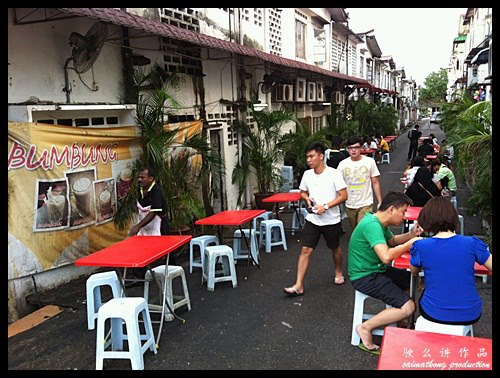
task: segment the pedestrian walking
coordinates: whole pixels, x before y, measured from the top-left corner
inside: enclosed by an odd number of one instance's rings
[[[331,249],[335,267],[334,284],[339,285],[345,284],[342,269],[342,251],[340,246],[341,224],[339,205],[347,199],[347,186],[339,170],[329,167],[324,162],[325,146],[319,142],[313,142],[306,148],[306,158],[309,169],[304,172],[299,188],[301,192],[301,198],[307,203],[309,213],[306,217],[302,240],[302,244],[297,266],[296,282],[291,286],[283,289],[286,295],[292,297],[304,295],[304,278],[309,266],[310,258],[322,235],[329,249]]]
[[[408,152],[407,161],[410,161],[416,156],[418,148],[418,143],[419,139],[422,135],[422,133],[419,129],[419,125],[415,124],[413,129],[410,130],[407,135],[410,140],[410,144]]]
[[[348,188],[348,197],[345,203],[350,226],[353,230],[367,212],[372,212],[374,203],[373,196],[375,194],[379,206],[382,200],[380,184],[378,177],[380,173],[375,160],[372,158],[361,154],[362,140],[357,136],[350,136],[347,141],[347,146],[350,157],[341,161],[339,164],[338,169],[342,174]]]

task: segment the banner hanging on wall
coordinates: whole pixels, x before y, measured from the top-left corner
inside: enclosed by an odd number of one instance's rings
[[[106,247],[125,238],[128,230],[118,230],[112,221],[120,202],[128,192],[133,179],[131,169],[135,160],[142,155],[137,127],[87,128],[32,123],[8,122],[8,217],[9,257],[16,268],[16,273],[18,277],[66,265],[87,254]]]

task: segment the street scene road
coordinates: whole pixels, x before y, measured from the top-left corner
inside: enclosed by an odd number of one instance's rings
[[[341,238],[341,246],[344,254],[343,269],[346,280],[344,286],[333,285],[334,267],[331,255],[322,238],[313,254],[305,283],[305,295],[294,298],[285,297],[283,288],[292,285],[295,280],[297,259],[300,249],[301,232],[297,232],[294,236],[287,232],[288,251],[275,247],[270,254],[260,251],[260,267],[250,266],[245,280],[246,260],[237,264],[238,287],[233,288],[230,282],[216,284],[213,292],[207,291],[206,284],[201,286],[201,271],[197,268],[189,275],[188,252],[177,257],[176,263],[184,268],[187,277],[192,309],[188,311],[184,308],[176,310],[186,323],[175,320],[164,324],[158,353],[146,352],[144,358],[145,370],[376,370],[378,357],[361,350],[350,344],[354,301],[354,291],[347,275],[347,254],[351,230],[346,218],[342,226],[346,232]],[[54,304],[62,307],[62,312],[37,326],[8,339],[8,370],[95,370],[96,331],[87,329],[85,284],[86,276],[53,290],[42,294],[37,299],[41,305]],[[407,164],[408,139],[404,130],[396,141],[396,148],[391,153],[391,163],[379,165],[382,194],[392,190],[405,190],[399,180]],[[475,282],[483,301],[483,314],[478,323],[474,324],[474,337],[492,338],[492,280],[490,276],[485,284],[478,276]],[[462,181],[458,179],[458,212],[464,215],[465,235],[482,235],[480,219],[466,213],[464,205],[468,192]],[[433,131],[440,142],[445,136],[437,124],[430,124],[428,118],[419,121],[424,136]],[[130,370],[130,360],[105,360],[104,369]],[[378,312],[384,307],[381,301],[368,302],[368,308]],[[128,289],[129,295],[142,296],[142,286]],[[290,213],[282,213],[281,217],[289,226]],[[381,337],[375,337],[375,341],[380,344]]]

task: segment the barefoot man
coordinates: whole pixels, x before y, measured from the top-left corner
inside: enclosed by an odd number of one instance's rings
[[[422,230],[418,224],[407,233],[398,235],[393,234],[388,226],[397,226],[401,224],[408,206],[412,204],[412,200],[402,192],[390,191],[383,199],[376,213],[367,213],[354,230],[349,243],[348,258],[348,272],[351,283],[354,289],[370,296],[381,300],[392,307],[383,310],[368,320],[355,327],[361,339],[360,348],[372,352],[377,351],[380,347],[373,343],[372,331],[376,328],[400,321],[412,315],[415,310],[415,304],[408,294],[410,283],[410,273],[406,270],[394,268],[386,265],[409,250],[414,241],[421,239],[419,236]]]

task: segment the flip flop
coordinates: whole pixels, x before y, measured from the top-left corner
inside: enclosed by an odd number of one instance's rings
[[[303,291],[302,293],[298,292],[298,290],[297,289],[292,287],[293,288],[284,288],[283,291],[287,296],[291,297],[295,297],[304,295]]]
[[[343,285],[345,283],[345,279],[342,275],[341,277],[335,277],[334,280],[334,284],[337,285]]]
[[[376,346],[378,347],[374,349],[369,349],[362,343],[364,342],[360,342],[360,345],[359,343],[358,348],[366,352],[376,355],[380,355],[380,347]]]

